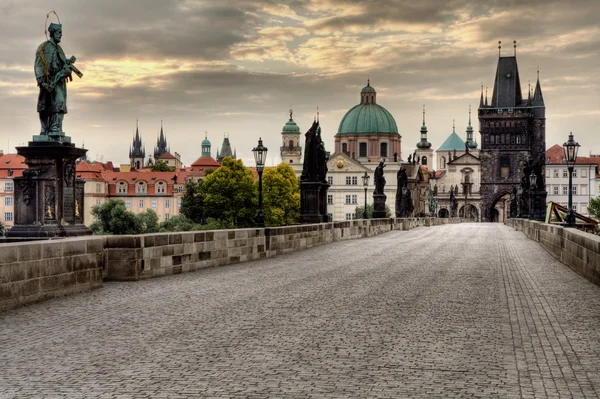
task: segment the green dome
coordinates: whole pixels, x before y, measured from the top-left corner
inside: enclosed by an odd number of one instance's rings
[[[338,135],[362,133],[395,134],[398,134],[397,125],[392,115],[383,107],[375,103],[363,103],[355,106],[347,112],[341,121],[338,130]],[[372,89],[370,86],[365,87]]]
[[[376,93],[376,90],[368,84],[368,85],[364,87],[361,91],[361,93]]]
[[[300,129],[295,122],[291,119],[284,125],[282,132],[300,132]]]
[[[211,142],[206,138],[202,141],[201,145],[204,146],[211,146]]]

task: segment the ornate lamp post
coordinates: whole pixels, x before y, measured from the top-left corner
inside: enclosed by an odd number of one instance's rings
[[[529,219],[534,219],[535,217],[534,204],[534,189],[536,186],[537,181],[537,177],[534,171],[532,170],[531,174],[529,176],[530,188],[529,186],[530,196],[530,212]]]
[[[364,190],[364,202],[363,219],[367,219],[367,193],[368,185],[370,177],[366,171],[365,174],[361,177],[363,182]]]
[[[263,146],[262,138],[259,138],[258,144],[253,150],[257,170],[259,177],[259,185],[258,192],[259,198],[258,209],[257,213],[255,217],[255,227],[265,227],[265,216],[263,210],[262,199],[262,175],[264,168],[264,163],[268,149]]]
[[[567,227],[575,227],[575,220],[573,212],[572,203],[572,176],[577,157],[578,148],[580,147],[579,143],[575,142],[573,136],[572,131],[569,135],[568,141],[563,144],[564,151],[569,173],[568,202]]]

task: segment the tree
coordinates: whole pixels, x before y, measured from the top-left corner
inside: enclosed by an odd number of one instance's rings
[[[263,199],[266,225],[272,227],[299,223],[300,202],[300,194],[299,181],[292,167],[285,163],[281,163],[275,168],[266,169],[263,174]]]
[[[194,181],[185,183],[185,191],[182,199],[180,211],[187,219],[194,223],[204,223],[205,219],[204,214],[204,194],[202,190],[202,182],[192,182]]]
[[[1,221],[0,224],[0,237],[4,236],[6,231],[5,227],[2,223]]]
[[[208,175],[202,184],[202,191],[204,194],[204,217],[211,217],[218,220],[227,226],[238,227],[247,227],[252,226],[256,211],[257,193],[252,172],[244,166],[241,160],[235,160],[230,157],[226,157],[223,161],[221,167]]]
[[[172,167],[168,166],[166,162],[162,160],[158,160],[151,166],[151,170],[154,172],[171,172],[175,171],[175,167]]]
[[[97,219],[89,226],[95,234],[139,234],[142,230],[141,220],[133,213],[126,209],[125,204],[122,200],[111,199],[100,205],[93,206],[91,213]]]
[[[140,230],[138,234],[145,234],[159,232],[158,217],[156,213],[153,209],[147,209],[147,210],[136,215],[135,215],[139,222]]]
[[[188,231],[197,230],[201,229],[201,225],[195,223],[184,215],[180,214],[172,217],[167,220],[163,221],[160,225],[159,230],[161,232],[165,232]]]
[[[357,206],[355,209],[355,219],[363,219],[364,207],[365,206]],[[374,208],[373,204],[367,204],[367,219],[371,219],[373,216]],[[390,208],[387,205],[385,206],[386,218],[390,218],[392,216]]]
[[[591,199],[589,205],[587,209],[590,216],[591,217],[598,221],[600,221],[600,196]],[[600,226],[597,225],[594,231],[596,235],[597,234],[600,235]]]

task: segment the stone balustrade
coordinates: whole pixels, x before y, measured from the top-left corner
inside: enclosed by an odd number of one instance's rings
[[[523,219],[508,219],[505,223],[518,231],[522,231],[526,237],[537,242],[558,260],[577,272],[596,285],[600,285],[600,236],[588,233],[572,228],[566,228],[562,226],[549,224]]]
[[[102,287],[103,281],[133,281],[266,258],[337,241],[368,237],[394,230],[407,230],[420,226],[429,226],[459,222],[453,219],[419,218],[401,219],[392,218],[359,220],[260,229],[259,228],[114,236],[93,236],[46,241],[38,241],[0,244],[0,311],[47,299]]]

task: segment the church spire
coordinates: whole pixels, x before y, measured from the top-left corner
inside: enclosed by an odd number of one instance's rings
[[[419,143],[416,145],[418,149],[427,149],[431,148],[431,144],[427,140],[427,133],[428,131],[425,122],[425,105],[423,105],[423,123],[420,131],[421,135],[421,139]]]
[[[483,89],[483,81],[481,84],[481,91],[480,102],[479,106],[480,108],[484,106],[484,102]]]
[[[538,66],[537,76],[537,80],[534,94],[532,104],[534,106],[545,106],[544,102],[540,83],[539,78],[539,68]]]
[[[467,138],[466,142],[468,146],[469,149],[473,149],[477,148],[477,144],[475,140],[474,142],[473,135],[473,129],[471,121],[471,105],[469,105],[469,114],[468,125],[466,130]]]

